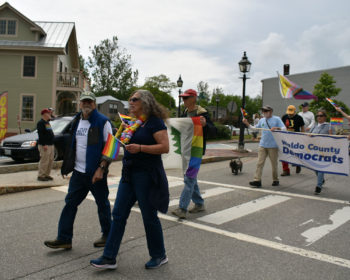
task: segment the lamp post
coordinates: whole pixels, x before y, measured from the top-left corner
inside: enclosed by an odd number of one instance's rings
[[[181,75],[180,75],[177,81],[177,85],[179,88],[179,95],[178,99],[179,97],[178,112],[178,117],[180,117],[180,110],[181,98],[180,94],[181,96],[181,89],[183,84],[183,80],[181,79]]]
[[[250,71],[251,63],[246,55],[246,53],[244,50],[244,54],[240,62],[238,63],[239,65],[240,72],[244,73],[243,74],[243,77],[239,77],[243,79],[242,101],[242,107],[244,110],[245,106],[245,88],[246,80],[248,79],[250,79],[246,77],[246,73],[248,73]],[[240,151],[244,151],[244,132],[245,126],[242,120],[243,118],[242,114],[240,114],[240,132],[238,150]]]
[[[218,116],[219,114],[218,110],[218,106],[220,99],[218,95],[216,97],[216,120],[218,120]]]

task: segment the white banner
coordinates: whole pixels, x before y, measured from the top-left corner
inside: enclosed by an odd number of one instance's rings
[[[346,137],[338,137],[330,135],[314,135],[283,131],[275,131],[272,133],[279,148],[279,160],[298,165],[322,172],[349,176],[349,144]]]

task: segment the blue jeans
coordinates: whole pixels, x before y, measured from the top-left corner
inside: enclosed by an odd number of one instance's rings
[[[200,193],[199,186],[198,188],[197,178],[190,178],[185,175],[184,176],[184,183],[185,185],[183,190],[181,194],[179,206],[182,209],[187,210],[188,207],[190,203],[191,199],[195,204],[202,205],[204,204],[204,201]]]
[[[86,197],[90,190],[95,199],[98,209],[98,215],[101,227],[101,230],[104,235],[108,235],[111,224],[111,212],[110,203],[108,199],[109,192],[107,182],[107,175],[104,175],[103,179],[92,185],[92,177],[84,173],[74,170],[69,183],[68,193],[65,199],[65,205],[61,214],[58,226],[58,234],[57,239],[64,241],[71,241],[73,236],[73,226],[77,211],[80,204]]]
[[[149,191],[153,184],[153,181],[149,172],[141,170],[131,170],[130,182],[124,182],[120,181],[114,208],[112,212],[113,220],[110,232],[108,236],[104,251],[103,256],[108,258],[115,259],[118,253],[125,229],[126,223],[131,210],[137,199],[141,212],[145,230],[147,243],[149,254],[152,258],[160,258],[166,255],[165,254],[164,241],[162,227],[157,214],[157,210],[149,203]]]
[[[322,188],[324,181],[324,173],[318,171],[314,172],[316,173],[317,179],[317,186],[321,188]]]

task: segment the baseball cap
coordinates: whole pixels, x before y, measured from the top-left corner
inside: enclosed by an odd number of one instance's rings
[[[80,101],[89,99],[90,100],[96,101],[96,97],[95,96],[92,92],[88,91],[85,91],[81,93],[80,97]]]
[[[266,111],[273,111],[273,108],[271,107],[272,106],[266,105],[262,107],[261,110]]]
[[[182,97],[195,96],[197,96],[197,92],[196,91],[192,89],[189,89],[187,90],[182,94],[178,96]]]
[[[292,114],[296,112],[296,107],[293,105],[289,105],[287,108],[286,114],[287,113],[288,114]]]
[[[306,107],[310,105],[309,104],[308,102],[304,102],[305,103],[301,104],[302,107]]]
[[[41,115],[42,115],[46,113],[50,113],[49,114],[51,113],[49,109],[45,108],[43,110],[42,108]]]

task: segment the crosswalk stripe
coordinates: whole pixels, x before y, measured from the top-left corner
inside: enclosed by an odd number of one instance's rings
[[[197,219],[201,221],[218,225],[234,220],[253,213],[267,208],[286,201],[290,199],[289,197],[276,195],[268,195],[263,197],[262,197],[252,201],[239,205],[220,211],[199,218]]]
[[[205,190],[203,194],[202,193],[202,198],[207,198],[223,194],[229,192],[234,191],[231,189],[219,187],[215,187],[217,188],[213,188]],[[179,204],[179,199],[174,199],[169,202],[169,207],[174,206]]]

